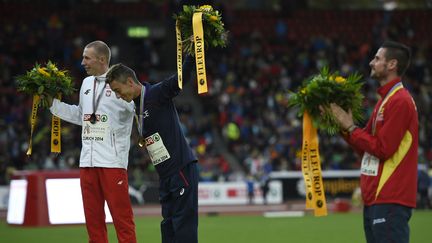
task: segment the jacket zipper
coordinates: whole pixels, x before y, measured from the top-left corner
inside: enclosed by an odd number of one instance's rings
[[[90,160],[90,167],[93,167],[93,141],[91,141],[91,146],[90,153],[91,151]]]
[[[118,156],[117,153],[116,144],[115,137],[115,133],[112,134],[113,139],[112,142],[114,144],[112,144],[114,148],[115,154],[117,156]]]

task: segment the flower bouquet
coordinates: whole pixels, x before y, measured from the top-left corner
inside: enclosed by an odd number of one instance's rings
[[[26,153],[29,157],[32,153],[32,139],[37,118],[37,111],[39,106],[45,107],[49,107],[48,97],[54,97],[61,98],[62,95],[69,95],[76,90],[72,85],[72,78],[67,73],[67,71],[59,70],[53,62],[48,61],[45,67],[44,67],[37,63],[35,65],[32,69],[25,74],[17,77],[17,87],[19,91],[29,94],[33,96],[33,104],[30,118],[31,130],[30,138],[27,153]],[[52,117],[51,136],[51,152],[57,153],[61,153],[61,131],[60,118],[54,116]]]
[[[213,9],[210,5],[204,5],[200,7],[186,5],[183,7],[183,11],[173,17],[176,19],[177,64],[178,82],[179,89],[182,89],[182,55],[183,51],[191,56],[195,56],[195,60],[197,79],[198,94],[202,94],[208,92],[208,87],[206,75],[205,54],[206,48],[213,47],[224,47],[226,44],[226,33],[223,22],[221,20],[221,15],[218,11]]]
[[[320,70],[320,73],[304,81],[297,93],[292,93],[289,100],[289,105],[292,106],[299,107],[299,116],[303,116],[306,111],[310,115],[313,125],[330,135],[334,135],[342,130],[332,114],[328,111],[321,112],[320,107],[321,105],[326,110],[331,103],[335,103],[342,107],[346,111],[351,110],[354,122],[362,121],[363,119],[362,104],[364,96],[362,95],[361,90],[363,83],[360,82],[361,76],[356,73],[350,75],[346,78],[339,75],[338,72],[330,73],[328,67],[325,67]]]
[[[209,5],[204,5],[200,7],[194,6],[185,5],[182,12],[173,16],[176,20],[181,31],[181,35],[183,42],[184,51],[189,54],[193,56],[195,54],[193,37],[194,35],[193,29],[193,25],[192,21],[194,13],[201,12],[203,13],[202,17],[204,36],[204,48],[213,47],[225,47],[227,40],[227,33],[224,27],[224,23],[222,22],[221,15],[219,11],[215,10]]]
[[[75,89],[72,84],[72,78],[68,75],[67,71],[58,69],[55,63],[48,61],[45,67],[44,67],[37,63],[35,65],[30,71],[28,71],[23,75],[17,76],[17,86],[19,91],[32,95],[38,95],[40,98],[40,105],[43,107],[48,107],[48,97],[55,97],[59,95],[69,95],[76,90]]]

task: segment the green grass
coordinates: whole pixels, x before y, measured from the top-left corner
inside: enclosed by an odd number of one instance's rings
[[[306,243],[349,243],[365,242],[362,227],[362,217],[360,213],[351,213],[347,214],[332,214],[326,217],[318,217],[308,216],[297,218],[266,218],[259,216],[201,216],[199,227],[199,242],[204,243],[277,243],[281,242]],[[71,243],[88,242],[84,225],[29,228],[27,227],[10,226],[1,220],[0,225],[0,243],[29,243],[33,242],[56,243]],[[415,211],[410,222],[411,232],[411,243],[432,242],[432,211]],[[137,217],[136,222],[137,236],[138,242],[155,243],[160,242],[159,217]],[[110,243],[117,242],[113,225],[109,224],[108,228]]]

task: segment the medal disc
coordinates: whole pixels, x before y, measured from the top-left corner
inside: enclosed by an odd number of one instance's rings
[[[138,144],[140,147],[143,147],[145,144],[144,138],[140,138]]]
[[[95,113],[92,113],[89,120],[91,122],[89,123],[95,124],[96,122],[96,117]]]

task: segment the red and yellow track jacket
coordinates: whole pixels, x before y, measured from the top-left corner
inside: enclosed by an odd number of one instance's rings
[[[399,78],[398,78],[379,88],[378,92],[381,98],[376,105],[372,115],[364,129],[355,129],[347,139],[347,141],[355,150],[361,154],[367,153],[375,157],[379,160],[376,176],[367,174],[362,172],[360,182],[363,200],[366,206],[385,203],[394,203],[414,208],[416,205],[417,181],[418,139],[418,116],[415,103],[408,91],[402,86]]]

